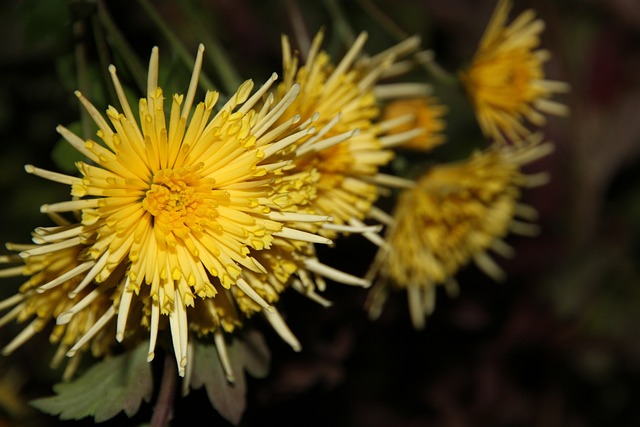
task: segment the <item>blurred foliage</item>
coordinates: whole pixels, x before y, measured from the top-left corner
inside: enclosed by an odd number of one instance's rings
[[[515,3],[518,10],[532,6],[547,24],[544,43],[554,56],[547,71],[552,78],[571,82],[573,92],[562,100],[572,108],[571,119],[551,119],[545,135],[557,144],[557,152],[540,165],[551,172],[553,182],[524,196],[539,211],[543,234],[536,239],[510,238],[518,253],[515,259],[500,264],[509,272],[509,283],[499,286],[469,267],[459,278],[462,296],[455,300],[439,294],[436,310],[423,333],[411,330],[404,295],[394,295],[378,323],[368,322],[362,308],[365,293],[360,289],[331,286],[326,295],[339,303],[326,310],[294,295],[284,295],[282,309],[305,350],[297,355],[264,327],[272,354],[272,373],[265,379],[247,378],[248,409],[239,425],[322,426],[630,426],[640,426],[640,337],[635,329],[640,320],[640,82],[640,5],[622,0],[525,0]],[[146,66],[152,45],[161,48],[160,83],[167,93],[185,92],[191,69],[139,1],[49,0],[11,0],[0,3],[0,141],[0,186],[4,202],[0,214],[0,241],[27,242],[30,230],[44,222],[38,206],[67,198],[66,189],[24,173],[22,164],[69,171],[73,161],[54,129],[58,123],[92,135],[96,129],[85,129],[73,91],[80,88],[100,110],[115,102],[105,67],[113,62],[132,102],[144,92],[137,73]],[[452,73],[469,60],[496,1],[492,0],[371,0],[314,2],[239,0],[158,0],[150,3],[188,54],[193,55],[200,40],[220,44],[206,51],[204,70],[212,85],[223,90],[231,83],[219,66],[225,59],[239,77],[262,81],[280,67],[280,34],[288,34],[301,45],[322,26],[327,30],[327,49],[341,53],[354,33],[369,31],[366,51],[378,52],[397,40],[396,28],[408,34],[421,34],[424,47],[433,49],[440,64]],[[49,394],[60,373],[49,369],[46,334],[41,334],[11,358],[0,361],[0,425],[40,426],[57,425],[62,422],[29,409],[26,401]],[[462,158],[482,141],[471,110],[459,87],[439,83],[418,70],[412,77],[433,82],[435,94],[449,106],[447,143],[428,156],[401,155],[391,167],[412,175],[411,166]],[[375,249],[353,236],[321,254],[332,264],[358,275],[365,271]],[[211,406],[203,389],[176,403],[175,420],[202,418],[215,425],[228,424]],[[121,415],[103,425],[139,425],[149,420],[150,404],[143,403],[142,412],[130,420]],[[14,294],[18,282],[4,279],[0,295]],[[7,343],[17,329],[9,326],[0,329],[0,342]],[[92,421],[65,422],[68,426],[91,425]]]

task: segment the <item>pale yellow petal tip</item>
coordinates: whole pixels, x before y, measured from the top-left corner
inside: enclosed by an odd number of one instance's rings
[[[154,360],[155,356],[155,352],[149,352],[147,356],[147,362],[152,362]]]
[[[115,65],[111,64],[108,66],[108,70],[111,75],[115,75],[116,73],[116,69]]]
[[[72,318],[74,313],[69,311],[68,311],[61,313],[56,319],[56,324],[59,325],[64,325],[69,323]]]
[[[67,357],[72,358],[76,355],[77,350],[73,349],[70,349],[66,354]]]
[[[408,38],[407,41],[410,41],[411,44],[417,46],[419,46],[422,42],[422,37],[418,34],[414,34],[414,35]]]
[[[231,373],[230,372],[225,374],[225,377],[228,382],[233,384],[234,382],[235,384],[235,376]]]
[[[32,174],[34,173],[36,169],[35,166],[31,165],[32,164],[28,164],[24,166],[25,171],[30,174]]]
[[[117,342],[122,342],[124,338],[124,333],[122,332],[117,332],[116,334],[116,338]]]
[[[205,45],[202,43],[201,42],[198,46],[198,53],[203,53],[205,50]]]
[[[361,286],[362,288],[367,289],[371,287],[372,283],[371,281],[366,279],[362,279]]]
[[[75,91],[74,92],[75,96],[78,98],[82,98],[82,96],[83,96],[81,91],[77,90]]]
[[[186,371],[187,361],[187,357],[185,356],[183,357],[182,357],[178,364],[178,373],[180,377],[185,377]]]

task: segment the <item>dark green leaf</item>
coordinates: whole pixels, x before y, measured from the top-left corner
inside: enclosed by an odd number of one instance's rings
[[[233,344],[228,346],[230,356],[235,376],[235,382],[232,384],[227,381],[215,346],[196,342],[194,354],[194,363],[191,384],[192,388],[200,388],[204,385],[211,403],[222,416],[235,425],[239,423],[246,406],[246,384],[243,370],[233,351]]]
[[[92,416],[96,422],[101,422],[111,418],[123,411],[129,416],[134,415],[138,410],[143,399],[149,401],[152,391],[152,374],[150,364],[146,361],[147,351],[147,344],[142,343],[135,349],[119,356],[107,358],[95,364],[81,376],[71,382],[55,384],[54,389],[55,395],[35,400],[31,404],[45,413],[59,416],[62,420],[73,419],[80,419]]]
[[[227,345],[227,348],[235,379],[233,383],[227,381],[216,347],[212,345],[196,342],[195,346],[193,372],[191,380],[191,388],[200,388],[204,386],[211,403],[222,416],[235,425],[239,423],[246,406],[246,388],[245,371],[256,377],[263,377],[267,375],[269,367],[270,355],[268,348],[262,335],[256,331],[246,331],[245,333],[233,337]]]
[[[242,359],[243,365],[245,370],[254,377],[258,378],[262,378],[266,377],[269,371],[270,359],[270,353],[265,340],[261,334],[256,331],[247,331],[243,336],[242,341],[238,341],[237,346],[242,347],[242,351],[238,351]]]

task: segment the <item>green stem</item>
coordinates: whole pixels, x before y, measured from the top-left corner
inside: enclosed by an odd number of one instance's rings
[[[74,53],[76,67],[77,85],[78,90],[88,96],[89,92],[89,88],[87,68],[86,48],[84,40],[85,32],[85,23],[80,20],[73,23],[73,31],[75,40]],[[92,132],[91,122],[89,114],[85,109],[81,107],[80,112],[81,131],[84,139],[88,139]]]
[[[302,60],[306,62],[308,52],[309,52],[311,44],[310,36],[305,24],[304,18],[297,1],[295,0],[287,0],[287,9],[291,22],[296,41],[296,44],[300,52]]]
[[[425,70],[435,79],[439,82],[448,86],[455,86],[459,85],[459,80],[457,76],[447,71],[438,63],[433,59],[435,55],[432,51],[426,51],[414,55],[414,57]]]
[[[116,91],[111,83],[110,75],[108,71],[108,67],[111,63],[110,55],[103,29],[100,24],[98,16],[94,14],[91,18],[91,23],[93,30],[100,66],[100,70],[106,87],[110,105],[117,105],[118,100]]]
[[[171,45],[186,66],[189,68],[193,67],[195,60],[169,26],[153,6],[148,0],[137,0]],[[208,91],[214,91],[216,88],[206,75],[202,72],[198,81],[203,88]]]
[[[334,21],[336,29],[341,38],[344,42],[346,46],[351,46],[356,38],[355,33],[352,29],[348,21],[344,12],[340,6],[338,1],[334,0],[325,0],[324,2],[331,16]]]
[[[193,25],[198,37],[203,43],[207,50],[205,56],[209,61],[218,74],[226,92],[229,95],[233,94],[239,87],[243,80],[222,46],[216,38],[212,36],[213,32],[210,23],[205,24],[202,12],[195,9],[192,0],[180,0],[180,4],[184,13],[188,19]]]
[[[357,0],[359,4],[372,19],[378,23],[381,27],[385,29],[387,33],[393,36],[396,40],[400,41],[409,37],[409,34],[374,3],[370,0]]]
[[[357,0],[362,9],[390,35],[399,42],[409,37],[409,33],[405,30],[371,0]],[[457,77],[444,69],[440,64],[436,62],[432,51],[425,51],[414,54],[414,60],[435,79],[439,82],[449,86],[456,86],[459,82]]]
[[[122,57],[123,61],[129,69],[136,84],[142,93],[146,93],[146,74],[145,69],[137,56],[129,45],[110,15],[103,1],[98,0],[98,13],[100,21],[106,31],[110,37],[115,49]]]

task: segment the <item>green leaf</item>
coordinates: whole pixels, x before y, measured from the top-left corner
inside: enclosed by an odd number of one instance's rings
[[[238,424],[244,412],[246,405],[246,387],[245,370],[255,377],[263,377],[267,375],[269,367],[270,354],[263,337],[257,331],[248,331],[241,335],[234,336],[227,345],[227,349],[235,379],[233,383],[227,381],[216,347],[213,345],[196,342],[194,349],[194,363],[191,381],[191,387],[196,389],[204,386],[211,403],[222,416],[234,425]]]
[[[200,388],[204,385],[210,402],[222,416],[235,425],[239,422],[246,406],[246,384],[243,371],[240,367],[237,358],[233,357],[231,350],[232,345],[228,346],[236,381],[232,384],[227,381],[215,346],[197,342],[194,348],[194,363],[191,384],[192,388]]]
[[[107,358],[95,364],[81,376],[71,382],[55,384],[53,388],[56,395],[35,400],[30,403],[43,412],[53,415],[58,415],[62,420],[79,419],[92,416],[96,422],[102,422],[115,416],[123,410],[130,417],[138,411],[142,400],[148,402],[151,396],[153,385],[151,366],[146,360],[148,344],[142,343],[137,348],[119,356]]]
[[[264,337],[256,331],[247,330],[243,335],[243,340],[238,342],[238,352],[241,356],[244,369],[255,378],[262,378],[266,377],[269,371],[270,359],[270,353]]]

